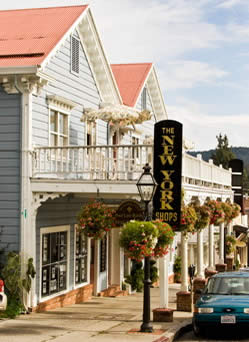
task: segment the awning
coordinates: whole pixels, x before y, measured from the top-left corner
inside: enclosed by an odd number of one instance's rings
[[[237,232],[238,233],[243,233],[247,234],[249,228],[248,226],[238,225],[234,225],[233,228],[233,230]]]

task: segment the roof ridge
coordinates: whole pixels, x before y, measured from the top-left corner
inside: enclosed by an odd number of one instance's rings
[[[90,5],[88,4],[85,4],[83,5],[64,6],[57,6],[45,7],[29,8],[24,8],[12,9],[4,10],[0,10],[0,12],[6,12],[23,11],[38,10],[45,9],[43,10],[51,9],[68,8],[84,7],[88,7]]]

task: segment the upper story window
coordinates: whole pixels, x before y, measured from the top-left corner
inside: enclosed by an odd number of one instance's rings
[[[69,119],[71,111],[77,104],[60,96],[54,95],[47,96],[47,101],[49,108],[49,146],[65,146],[69,145]]]
[[[54,110],[50,110],[50,146],[67,146],[69,143],[69,119],[68,115]]]
[[[146,110],[147,108],[147,90],[148,89],[144,88],[141,95],[141,110]]]
[[[79,59],[80,45],[80,41],[77,37],[73,36],[71,36],[71,72],[74,74],[78,75],[79,73],[79,64],[80,60]]]
[[[87,146],[95,146],[97,142],[97,137],[96,122],[86,122],[86,140]]]

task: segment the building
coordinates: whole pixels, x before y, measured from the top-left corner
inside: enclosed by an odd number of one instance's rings
[[[0,158],[1,186],[0,197],[1,247],[20,252],[25,260],[29,257],[33,258],[37,274],[27,303],[29,307],[43,310],[70,303],[79,302],[108,289],[112,285],[122,285],[126,261],[117,243],[118,230],[113,231],[108,237],[100,242],[80,236],[76,230],[76,216],[81,206],[96,197],[115,209],[124,199],[139,199],[136,187],[136,181],[146,161],[152,163],[153,126],[155,121],[167,119],[167,113],[154,67],[152,63],[110,65],[106,56],[89,6],[74,6],[53,8],[0,11],[0,118]],[[231,196],[231,175],[228,171],[184,154],[183,159],[183,183],[189,198],[193,196]],[[113,107],[125,105],[141,110],[150,109],[152,118],[145,117],[128,123],[112,118],[107,120],[103,117],[93,119],[89,114],[102,103],[111,103]],[[172,253],[170,266],[172,274],[173,257]]]

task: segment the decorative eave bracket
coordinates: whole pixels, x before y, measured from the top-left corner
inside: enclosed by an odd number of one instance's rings
[[[53,81],[53,78],[42,72],[39,71],[35,74],[31,74],[9,75],[0,75],[0,84],[3,88],[5,92],[9,94],[26,93],[32,93],[36,95],[39,95],[43,87],[47,85],[49,82]]]

